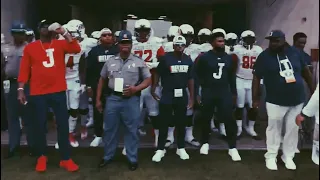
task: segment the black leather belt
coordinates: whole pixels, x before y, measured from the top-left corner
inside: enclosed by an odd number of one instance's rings
[[[124,96],[122,92],[119,92],[113,91],[112,90],[111,95],[119,96],[119,97],[127,99],[131,97],[125,96]]]

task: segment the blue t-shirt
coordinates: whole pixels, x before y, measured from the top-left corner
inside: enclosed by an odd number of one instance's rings
[[[303,84],[302,72],[306,65],[303,55],[300,51],[293,47],[289,47],[285,49],[284,54],[279,54],[278,56],[274,53],[267,49],[260,54],[257,59],[255,63],[253,73],[259,78],[263,79],[266,89],[266,102],[278,105],[285,106],[295,106],[304,102],[305,98],[304,83]],[[280,71],[287,70],[293,70],[295,82],[287,83],[286,79],[280,75]],[[290,63],[280,63],[280,62],[288,58]]]
[[[211,50],[200,56],[195,66],[195,70],[198,82],[197,82],[201,87],[201,93],[202,99],[207,100],[214,98],[217,98],[229,96],[232,97],[232,94],[236,92],[235,80],[235,76],[233,63],[232,56],[225,53],[216,53]]]
[[[181,59],[175,56],[173,52],[170,52],[159,58],[159,64],[156,70],[159,75],[161,79],[162,91],[162,95],[159,103],[166,104],[173,104],[180,103],[187,104],[188,100],[188,96],[186,90],[189,80],[193,78],[193,63],[190,57],[184,54],[183,54]],[[182,97],[175,97],[174,93],[180,89],[182,90]]]

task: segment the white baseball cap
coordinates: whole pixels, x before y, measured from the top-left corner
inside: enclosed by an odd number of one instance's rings
[[[179,35],[177,36],[175,36],[173,40],[173,44],[186,44],[186,40],[183,36]]]

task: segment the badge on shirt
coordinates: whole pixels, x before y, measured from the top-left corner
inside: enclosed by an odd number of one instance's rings
[[[119,92],[123,92],[124,79],[122,78],[115,78],[114,83],[114,91]]]
[[[174,89],[174,97],[183,97],[183,90],[181,89]]]
[[[287,84],[288,83],[292,83],[296,82],[295,75],[294,77],[294,72],[292,66],[290,62],[287,57],[287,59],[281,60],[279,61],[280,65],[279,63],[280,69],[280,76],[284,77]],[[284,68],[285,69],[282,69],[280,64],[283,64]]]
[[[284,71],[281,73],[283,73],[285,77],[286,83],[292,83],[296,82],[296,80],[293,72],[289,71]]]

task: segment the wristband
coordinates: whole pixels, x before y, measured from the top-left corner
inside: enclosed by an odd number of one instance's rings
[[[23,92],[24,88],[19,88],[16,90],[20,91],[18,90],[22,90]]]

